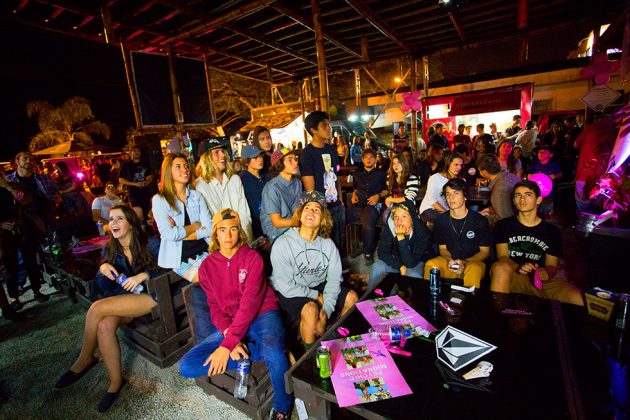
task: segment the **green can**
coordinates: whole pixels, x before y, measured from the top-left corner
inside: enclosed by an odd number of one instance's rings
[[[332,365],[331,354],[329,348],[325,346],[321,346],[317,349],[316,360],[316,364],[319,371],[320,377],[324,379],[330,378],[332,374]]]

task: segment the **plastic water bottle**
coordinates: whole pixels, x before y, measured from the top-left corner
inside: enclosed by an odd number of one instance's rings
[[[247,395],[248,382],[250,369],[250,359],[241,358],[237,363],[237,372],[236,381],[234,389],[234,397],[240,399],[244,399]]]
[[[123,284],[128,278],[125,274],[120,274],[116,279],[117,283],[122,286]],[[140,294],[143,290],[143,285],[139,283],[133,291],[132,289],[132,293],[136,294]]]
[[[104,231],[104,226],[103,222],[99,221],[96,224],[98,231],[100,236],[105,236],[106,234],[105,229]]]

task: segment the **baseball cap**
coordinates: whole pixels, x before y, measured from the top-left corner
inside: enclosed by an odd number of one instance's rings
[[[280,161],[287,155],[291,153],[295,153],[295,151],[286,147],[284,148],[275,150],[272,155],[271,158],[271,165],[274,166]]]
[[[319,191],[315,190],[310,192],[303,192],[300,198],[299,204],[302,206],[310,202],[315,202],[319,204],[324,210],[327,206],[326,198],[324,194]]]
[[[264,153],[261,149],[253,145],[248,145],[244,147],[243,146],[241,153],[241,157],[243,158],[247,158],[251,159],[256,157],[263,153]]]
[[[228,141],[226,137],[219,137],[217,138],[208,138],[201,141],[198,148],[198,152],[199,156],[203,155],[207,151],[219,148],[227,148]]]

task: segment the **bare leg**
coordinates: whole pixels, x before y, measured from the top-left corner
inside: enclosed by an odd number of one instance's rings
[[[347,293],[343,308],[340,315],[342,316],[350,309],[351,309],[358,300],[358,296],[355,291],[352,290]]]
[[[156,304],[148,295],[144,294],[134,295],[128,294],[106,298],[95,302],[89,308],[86,318],[82,349],[78,358],[71,367],[70,370],[76,373],[80,372],[91,363],[94,357],[94,351],[98,343],[97,339],[98,327],[99,323],[105,318],[109,316],[129,317],[132,318],[148,314]]]
[[[505,293],[510,294],[510,286],[512,275],[515,269],[518,265],[508,262],[502,261],[498,261],[493,264],[491,268],[491,281],[490,290],[496,292]]]
[[[301,313],[300,328],[300,334],[303,342],[308,345],[312,345],[316,341],[315,333],[314,333],[318,319],[319,315],[319,306],[314,302],[310,302],[303,306]]]
[[[98,325],[98,332],[97,332],[99,348],[110,380],[110,384],[107,391],[110,392],[117,392],[122,384],[121,353],[119,342],[116,333],[118,327],[127,323],[133,319],[129,317],[109,316],[103,319]]]

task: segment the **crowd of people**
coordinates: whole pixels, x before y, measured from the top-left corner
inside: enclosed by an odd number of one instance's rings
[[[388,157],[355,139],[350,148],[333,144],[329,115],[317,110],[306,117],[304,126],[312,140],[304,149],[275,148],[268,128],[256,127],[252,143],[241,150],[241,171],[236,171],[230,161],[229,146],[214,138],[202,143],[198,164],[179,152],[167,153],[158,173],[153,174],[139,147],[132,148],[129,160],[96,175],[103,187],[102,194],[91,201],[67,167],[56,163],[55,178],[37,170],[33,155],[22,151],[16,158],[14,174],[0,173],[0,257],[10,302],[0,287],[0,304],[5,318],[19,320],[17,253],[21,252],[36,301],[43,302],[48,297],[40,293],[41,275],[36,256],[49,233],[55,209],[106,224],[109,238],[96,279],[102,298],[94,302],[87,313],[81,355],[55,385],[58,389],[72,385],[97,363],[94,353],[98,345],[111,382],[97,409],[103,413],[112,406],[126,382],[120,372],[120,348],[115,330],[135,317],[149,313],[157,303],[145,286],[140,294],[133,293],[162,269],[172,270],[201,287],[193,287],[198,344],[180,360],[180,373],[188,378],[221,374],[243,357],[265,361],[274,391],[272,418],[286,418],[293,403],[282,379],[289,365],[284,344],[285,328],[297,329],[304,351],[309,349],[334,318],[346,312],[359,300],[356,292],[342,284],[346,262],[344,233],[346,224],[361,221],[363,257],[370,270],[368,286],[373,287],[390,272],[425,280],[431,267],[439,267],[443,277],[479,288],[487,275],[491,290],[504,293],[517,292],[583,305],[581,291],[567,281],[557,266],[563,248],[558,228],[544,220],[543,198],[537,184],[525,178],[537,170],[559,180],[571,171],[553,161],[555,154],[574,153],[554,124],[550,135],[522,134],[534,128],[519,129],[518,120],[503,134],[485,134],[480,123],[477,136],[471,139],[463,131],[449,141],[438,126],[422,155],[416,156],[402,128]],[[490,207],[482,210],[466,206],[469,189],[485,184],[490,188]],[[352,173],[352,192],[344,196],[339,177],[343,164],[358,166]],[[268,241],[254,250],[247,245],[263,235]],[[540,289],[531,283],[534,274],[543,281]],[[379,219],[384,223],[377,239]]]

